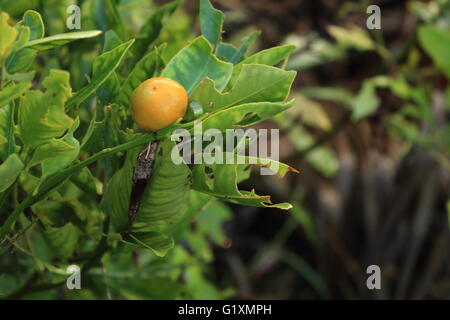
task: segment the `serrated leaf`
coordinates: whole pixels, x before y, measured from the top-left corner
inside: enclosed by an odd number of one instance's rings
[[[71,90],[69,82],[69,73],[64,71],[56,70],[51,70],[49,75],[42,83],[43,87],[46,88],[45,94],[39,91],[29,91],[21,98],[19,108],[19,130],[21,138],[26,146],[34,147],[55,137],[59,137],[68,129],[72,126],[73,120],[64,113],[64,103],[71,94]]]
[[[106,52],[101,55],[94,60],[93,67],[93,74],[91,82],[84,87],[75,94],[72,98],[67,101],[66,106],[66,110],[69,110],[73,107],[78,105],[86,99],[103,83],[111,76],[120,64],[125,55],[133,43],[134,41],[133,39],[129,41],[118,46],[112,50]]]
[[[234,105],[255,102],[277,102],[285,100],[288,95],[293,81],[296,75],[296,71],[285,71],[278,68],[262,65],[251,64],[247,65],[243,65],[241,72],[233,88],[229,91],[221,94],[214,86],[214,82],[209,79],[205,79],[193,92],[190,99],[196,101],[202,105],[206,112],[212,112],[234,106]]]
[[[18,176],[24,167],[23,163],[17,154],[13,153],[2,163],[0,165],[0,192],[2,192],[9,188],[16,180]]]
[[[246,58],[239,63],[234,67],[232,75],[228,84],[227,83],[227,88],[231,88],[235,83],[241,72],[243,65],[248,64],[258,64],[270,66],[274,66],[278,64],[282,61],[288,59],[289,57],[296,48],[296,45],[282,45],[284,46],[279,46],[260,51],[256,53],[251,56]]]
[[[233,68],[232,64],[220,60],[212,54],[212,48],[208,42],[204,37],[198,37],[171,59],[164,70],[161,76],[170,78],[180,83],[186,90],[189,94],[202,79],[209,78],[213,80],[218,90],[222,90],[226,85],[231,75]]]
[[[78,118],[77,120],[60,141],[66,144],[70,149],[62,153],[57,154],[52,157],[49,157],[42,162],[42,176],[47,176],[57,172],[66,167],[70,165],[74,160],[78,158],[80,147],[79,141],[75,139],[73,135],[79,124]]]
[[[260,31],[256,31],[251,34],[243,39],[240,47],[236,49],[233,45],[226,43],[222,43],[224,42],[219,43],[216,49],[216,55],[221,58],[225,61],[235,64],[241,62],[244,58],[250,46],[260,34]]]
[[[25,83],[21,83],[10,85],[4,88],[0,91],[0,107],[1,107],[7,104],[11,101],[21,96],[27,89],[31,87],[31,83],[27,82],[23,82]]]
[[[238,182],[237,167],[241,165],[234,163],[236,164],[215,164],[211,165],[201,164],[196,164],[192,172],[192,189],[211,195],[224,201],[248,206],[267,207],[273,207],[285,210],[289,210],[292,206],[287,203],[272,204],[270,200],[270,196],[262,196],[258,195],[253,191],[243,191],[238,189],[237,184]],[[206,173],[206,167],[210,167],[213,172],[213,179]],[[209,181],[213,183],[208,183]]]
[[[215,128],[221,131],[228,129],[248,126],[267,119],[271,118],[277,114],[289,108],[293,105],[294,101],[292,100],[285,103],[260,102],[244,104],[231,107],[214,113],[202,120],[202,126],[203,130]],[[253,115],[243,123],[241,122],[248,114]]]
[[[216,45],[218,44],[221,38],[222,29],[222,25],[224,20],[225,15],[220,11],[214,8],[211,4],[209,0],[200,0],[200,9],[199,13],[200,19],[200,28],[203,35],[211,44]]]
[[[92,30],[90,31],[79,31],[59,34],[29,41],[23,46],[26,48],[31,48],[37,50],[46,50],[74,41],[81,39],[85,39],[95,37],[102,33],[100,30]]]

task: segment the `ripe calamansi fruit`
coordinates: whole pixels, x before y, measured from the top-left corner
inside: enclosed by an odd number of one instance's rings
[[[140,128],[151,131],[157,131],[170,125],[185,114],[188,102],[188,97],[184,87],[177,82],[171,79],[163,77],[157,77],[148,79],[140,84],[134,91],[131,98],[131,115],[134,121]]]

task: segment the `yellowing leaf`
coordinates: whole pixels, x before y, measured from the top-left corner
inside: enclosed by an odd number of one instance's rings
[[[0,28],[1,32],[0,43],[0,60],[2,60],[6,57],[8,53],[10,48],[14,42],[17,36],[18,32],[14,27],[10,26],[8,22],[9,18],[9,15],[5,12],[0,12]]]

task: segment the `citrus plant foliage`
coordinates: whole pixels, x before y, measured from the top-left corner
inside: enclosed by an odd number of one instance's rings
[[[272,204],[269,196],[238,189],[238,183],[249,177],[250,169],[246,164],[174,164],[170,157],[175,143],[169,137],[177,127],[192,130],[195,120],[203,120],[203,129],[216,128],[222,131],[249,126],[277,115],[290,107],[294,101],[287,101],[296,72],[281,69],[295,48],[291,44],[248,54],[248,49],[259,33],[254,33],[243,39],[239,48],[222,41],[224,14],[213,8],[208,0],[200,0],[200,35],[191,39],[191,31],[184,26],[163,27],[166,20],[177,14],[181,1],[175,1],[155,9],[152,14],[142,19],[140,30],[135,31],[122,20],[114,1],[85,1],[82,11],[92,30],[56,33],[62,29],[56,25],[45,26],[43,21],[65,8],[46,9],[43,17],[35,10],[27,10],[17,23],[5,12],[0,12],[0,60],[2,69],[0,99],[0,252],[8,261],[23,258],[23,264],[56,286],[67,277],[63,269],[70,263],[78,263],[85,272],[101,259],[106,264],[139,248],[149,249],[146,257],[159,267],[192,259],[187,250],[175,246],[176,240],[185,241],[199,253],[202,259],[211,259],[207,238],[217,243],[225,241],[220,224],[231,216],[228,209],[216,199],[242,205],[290,209],[289,203]],[[168,77],[183,85],[189,96],[190,107],[183,120],[157,132],[141,132],[132,122],[129,109],[131,93],[144,80],[156,76]],[[192,264],[183,271],[192,297],[218,297],[219,293],[204,281],[201,264]],[[149,280],[157,289],[152,297],[175,297],[180,288],[175,280],[181,271],[174,271]],[[141,153],[149,144],[156,146],[154,162],[148,180],[135,182],[134,174]],[[209,228],[200,228],[194,232],[186,228],[194,218],[206,221]],[[17,289],[24,280],[12,277],[3,279]],[[134,292],[120,292],[124,297],[140,297],[137,283]],[[279,177],[294,169],[279,163]],[[112,289],[120,287],[118,279],[108,281]],[[131,220],[129,211],[133,204],[137,212]],[[137,192],[140,196],[137,204],[134,196]]]

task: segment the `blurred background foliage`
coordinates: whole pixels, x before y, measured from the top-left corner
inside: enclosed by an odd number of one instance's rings
[[[15,245],[15,254],[1,257],[0,268],[9,272],[0,273],[0,295],[19,298],[134,299],[166,299],[181,298],[204,299],[237,298],[269,299],[392,298],[450,298],[450,250],[449,240],[450,212],[450,124],[450,0],[427,1],[378,0],[374,1],[303,0],[220,0],[211,2],[226,14],[224,38],[237,47],[241,39],[257,30],[262,31],[250,51],[260,50],[282,44],[295,44],[297,48],[285,68],[299,71],[292,94],[296,100],[295,107],[258,127],[281,128],[280,160],[300,170],[301,174],[281,179],[255,174],[243,185],[256,186],[259,194],[273,194],[275,202],[289,201],[295,206],[288,214],[277,210],[229,205],[204,198],[192,192],[189,211],[178,237],[178,245],[164,258],[155,257],[151,252],[119,247],[107,253],[99,266],[93,266],[83,280],[83,290],[54,289],[66,278],[65,271],[52,264],[53,255],[40,237],[27,237],[29,250]],[[115,11],[106,0],[78,0],[82,13],[81,30],[99,29],[105,31],[112,29],[123,40],[133,37],[150,14],[165,1],[119,0]],[[88,39],[63,46],[39,56],[33,68],[41,78],[50,67],[70,70],[73,90],[81,88],[88,80],[93,60],[102,48],[97,39]],[[197,1],[189,0],[164,22],[160,43],[167,42],[165,61],[199,33]],[[0,7],[18,21],[26,9],[34,9],[40,12],[45,22],[47,35],[66,32],[66,8],[75,1],[1,0]],[[382,272],[382,289],[370,291],[366,286],[366,267],[373,264],[379,265]],[[371,3],[381,7],[381,30],[368,30],[366,9]],[[33,284],[33,274],[25,277],[31,265],[50,271],[51,285],[41,286]],[[69,207],[78,215],[97,214],[87,201]],[[91,113],[85,112],[82,123],[89,123]]]

